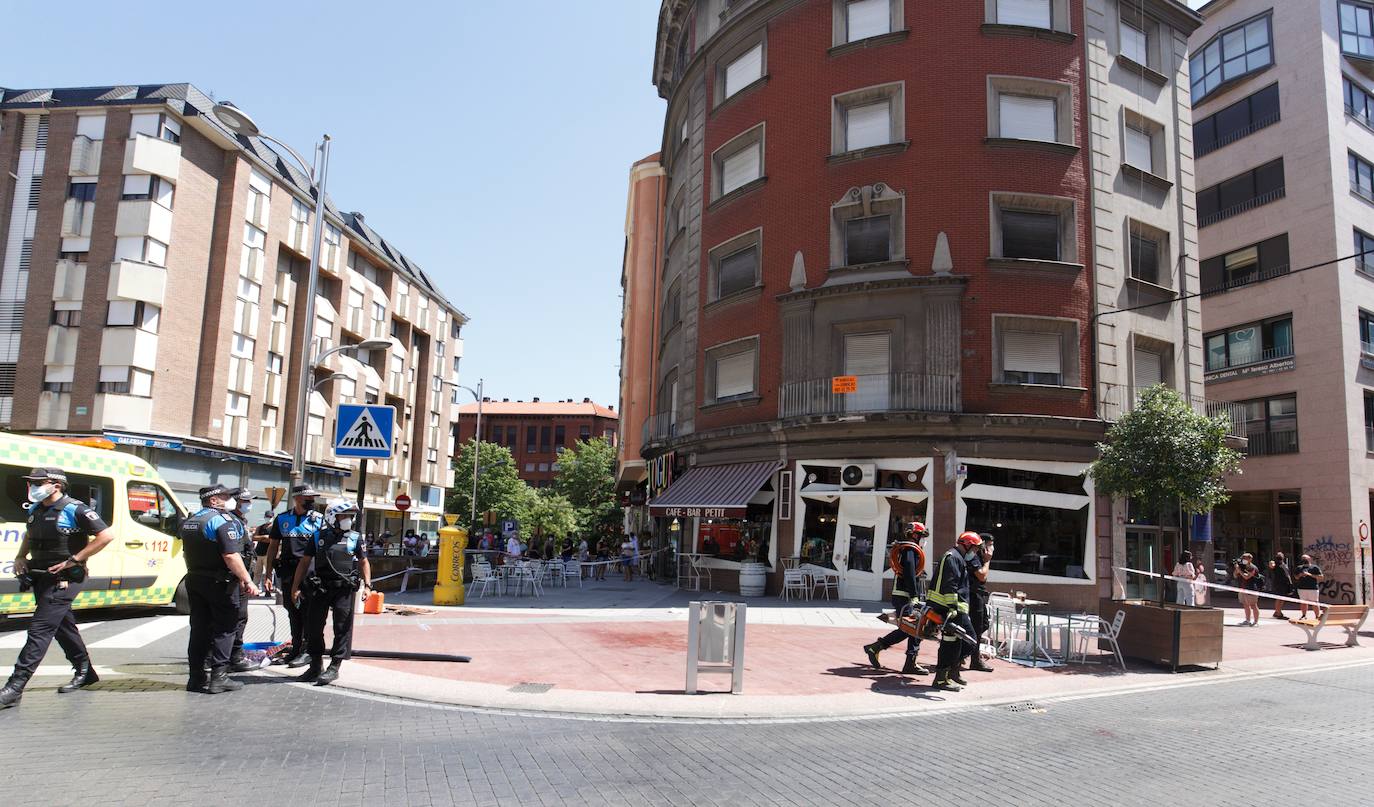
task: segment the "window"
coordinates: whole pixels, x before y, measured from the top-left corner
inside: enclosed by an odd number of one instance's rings
[[[159,486],[142,482],[128,482],[127,487],[128,512],[133,520],[143,526],[157,530],[167,535],[174,536],[178,534],[182,514],[171,495]]]
[[[72,181],[69,185],[69,191],[68,198],[82,203],[87,202],[93,203],[96,198],[97,183],[93,182],[80,182]]]
[[[1000,574],[1027,575],[1030,580],[1056,578],[1081,581],[1087,579],[1094,560],[1089,488],[1079,466],[1066,463],[1044,464],[1054,471],[1011,470],[968,462],[966,476],[958,485],[958,504],[964,515],[962,530],[992,532],[997,538],[997,551],[991,563],[992,570]]]
[[[1374,237],[1358,229],[1354,229],[1354,244],[1355,254],[1359,256],[1356,260],[1357,269],[1374,275]]]
[[[1120,23],[1120,54],[1142,66],[1148,66],[1150,62],[1149,36],[1145,28],[1122,19]]]
[[[762,128],[757,127],[727,144],[717,151],[714,159],[715,187],[715,197],[719,198],[762,177],[763,155]]]
[[[68,472],[69,485],[67,494],[96,510],[106,524],[113,523],[113,483],[109,477],[89,476]],[[22,477],[29,472],[29,467],[15,464],[0,465],[0,481],[3,485],[3,493],[0,497],[0,521],[15,524],[26,522],[29,512],[18,503],[27,502],[27,483]]]
[[[525,453],[535,453],[537,445],[537,438],[538,432],[536,426],[528,426],[526,430],[526,442]]]
[[[992,75],[988,77],[988,138],[1063,144],[1067,146],[1075,145],[1073,117],[1073,90],[1070,84],[1016,76]]]
[[[1001,212],[1003,257],[1058,261],[1061,257],[1059,238],[1060,223],[1058,214],[1008,209]]]
[[[1361,349],[1364,354],[1374,354],[1374,315],[1361,309],[1359,316],[1359,336],[1361,344]]]
[[[1205,227],[1284,197],[1285,193],[1284,160],[1280,158],[1197,192],[1199,227]]]
[[[1164,241],[1160,233],[1133,224],[1130,233],[1130,277],[1159,286],[1167,285],[1167,278],[1163,269],[1163,262],[1166,250]]]
[[[268,373],[279,375],[282,373],[283,365],[283,355],[271,351],[267,352],[266,369]]]
[[[759,284],[759,274],[762,231],[757,229],[736,237],[712,249],[709,254],[711,276],[710,301],[718,300],[753,289]]]
[[[1239,326],[1206,335],[1206,371],[1211,372],[1293,356],[1293,335],[1291,314],[1271,320]]]
[[[1374,201],[1374,165],[1353,152],[1348,152],[1348,160],[1350,187],[1352,192],[1370,201]]]
[[[166,263],[167,245],[152,238],[136,237],[116,237],[115,261],[130,260],[164,267]]]
[[[1249,442],[1247,453],[1251,456],[1263,456],[1294,453],[1298,451],[1298,431],[1296,415],[1296,395],[1287,395],[1243,402],[1246,417],[1245,434]]]
[[[1125,127],[1125,160],[1127,164],[1148,172],[1154,173],[1153,158],[1153,144],[1151,134],[1147,131],[1127,123]]]
[[[891,218],[888,214],[848,219],[845,223],[845,247],[846,255],[845,264],[849,266],[871,263],[885,262],[891,260]]]
[[[749,85],[762,78],[764,74],[764,45],[759,41],[742,54],[728,62],[721,74],[723,81],[723,94],[719,100],[727,99]]]
[[[513,450],[516,446],[518,438],[518,428],[515,426],[508,426],[506,429],[506,440],[505,444]]]
[[[1195,123],[1194,128],[1194,155],[1199,157],[1217,150],[1271,125],[1280,120],[1279,84],[1273,84]],[[1346,103],[1348,112],[1351,104],[1350,86],[1347,82]]]
[[[1011,25],[1049,29],[1053,29],[1052,0],[995,0],[996,22],[1003,25]]]
[[[1341,2],[1339,12],[1340,22],[1341,48],[1343,53],[1364,58],[1374,58],[1374,23],[1371,19],[1374,14],[1370,7],[1348,2]]]
[[[1022,96],[1007,93],[999,95],[1000,136],[1006,138],[1054,142],[1057,138],[1057,102],[1052,98]]]
[[[904,127],[904,83],[897,82],[849,92],[835,96],[832,103],[832,156],[904,141],[905,136]]]
[[[101,393],[131,395],[141,397],[151,397],[152,372],[138,368],[126,366],[101,366],[97,391]]]
[[[250,278],[241,276],[239,280],[237,295],[239,299],[255,304],[259,302],[261,291],[261,286]]]
[[[567,445],[566,440],[566,430],[564,425],[557,425],[554,430],[554,444],[558,447],[563,447]]]
[[[1016,331],[1004,331],[1002,344],[1003,368],[1002,383],[1051,385],[1058,386],[1063,385],[1063,376],[1060,337],[1058,333],[1046,332]]]
[[[174,191],[174,186],[164,178],[148,175],[125,175],[123,183],[122,201],[128,201],[151,200],[166,208],[171,210]]]
[[[160,319],[160,308],[155,305],[141,301],[114,300],[109,302],[107,308],[106,327],[136,327],[152,333],[157,333]]]
[[[1223,31],[1195,52],[1190,60],[1191,94],[1195,104],[1225,84],[1238,80],[1248,74],[1269,67],[1273,62],[1273,51],[1271,45],[1271,16],[1267,13],[1261,17]]]
[[[591,436],[591,430],[589,426],[581,426],[579,430],[579,441],[585,442],[589,440]]]
[[[79,327],[81,320],[81,310],[66,310],[56,309],[51,312],[51,324],[67,327]]]
[[[1133,351],[1133,357],[1132,377],[1134,390],[1137,396],[1146,389],[1164,382],[1164,356],[1159,352],[1137,347]]]
[[[844,37],[841,42],[852,42],[889,33],[893,30],[892,9],[892,0],[843,0]]]
[[[550,440],[551,434],[551,427],[543,425],[540,429],[540,453],[549,453],[552,449]]]
[[[681,322],[681,301],[680,280],[674,279],[665,294],[662,310],[660,326],[661,331],[660,338],[665,336]]]
[[[1201,264],[1202,289],[1205,294],[1223,291],[1285,274],[1289,271],[1288,237],[1284,234],[1259,243],[1204,260]]]
[[[74,376],[74,366],[49,366],[45,368],[42,391],[52,393],[68,393],[72,391]]]
[[[757,338],[748,338],[712,348],[707,351],[707,402],[712,403],[746,398],[755,395],[756,383]]]
[[[886,101],[844,109],[846,150],[855,150],[888,143],[891,139],[891,104]]]

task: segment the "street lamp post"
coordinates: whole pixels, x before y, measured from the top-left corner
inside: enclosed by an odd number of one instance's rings
[[[483,380],[479,379],[476,389],[451,382],[444,382],[450,386],[464,390],[473,395],[477,405],[477,409],[473,442],[474,449],[472,490],[470,520],[470,524],[474,530],[477,524],[476,520],[480,440],[480,429],[483,399]]]

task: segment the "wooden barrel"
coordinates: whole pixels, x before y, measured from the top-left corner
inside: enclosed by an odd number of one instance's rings
[[[766,564],[755,562],[745,562],[741,564],[739,575],[739,593],[746,597],[758,597],[764,595],[766,582],[767,568]]]

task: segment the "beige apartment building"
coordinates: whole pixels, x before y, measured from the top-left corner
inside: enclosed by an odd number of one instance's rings
[[[150,460],[188,504],[201,484],[221,483],[262,489],[288,484],[300,362],[334,347],[379,337],[391,337],[392,349],[336,353],[315,369],[307,420],[307,479],[324,493],[357,495],[356,463],[332,457],[333,411],[337,403],[389,403],[397,410],[396,456],[390,461],[371,461],[366,496],[369,529],[396,528],[404,523],[390,504],[404,490],[416,502],[404,525],[437,529],[454,448],[451,382],[456,381],[466,317],[444,297],[431,278],[355,213],[327,207],[314,322],[305,322],[305,300],[314,200],[308,179],[258,139],[234,136],[215,120],[212,100],[190,84],[0,91],[0,255],[0,428],[39,434],[102,438]]]
[[[1291,559],[1307,551],[1326,572],[1323,600],[1341,603],[1367,602],[1370,596],[1368,539],[1374,467],[1374,253],[1357,260],[1350,256],[1374,248],[1374,4],[1341,0],[1215,0],[1200,9],[1206,23],[1192,35],[1190,80],[1193,105],[1207,394],[1242,403],[1249,446],[1242,474],[1231,480],[1235,498],[1213,514],[1215,559],[1225,561],[1247,550],[1264,562],[1281,550]]]

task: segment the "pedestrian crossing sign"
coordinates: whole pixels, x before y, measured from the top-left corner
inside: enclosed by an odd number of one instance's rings
[[[393,455],[395,423],[395,407],[387,405],[370,405],[340,404],[337,408],[337,415],[334,444],[335,457],[381,459],[389,459]]]

